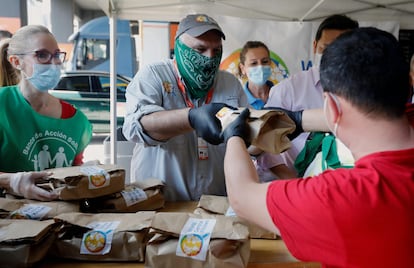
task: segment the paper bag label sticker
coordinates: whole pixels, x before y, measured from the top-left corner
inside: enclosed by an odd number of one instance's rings
[[[120,223],[120,221],[115,221],[111,222],[92,222],[86,226],[93,229],[93,230],[86,232],[83,236],[80,250],[80,254],[99,255],[103,255],[109,253],[111,249],[113,235],[115,230]]]
[[[223,118],[227,117],[232,114],[233,110],[231,110],[231,109],[227,107],[225,107],[221,108],[216,114],[216,117],[219,119],[225,119]]]
[[[133,190],[129,191],[122,191],[121,194],[123,197],[127,206],[131,206],[137,203],[145,200],[148,199],[148,198],[144,190],[137,188],[134,187]]]
[[[233,207],[229,206],[225,214],[225,216],[234,217],[236,217],[237,216],[235,212],[232,208]]]
[[[80,170],[83,174],[87,175],[89,180],[89,184],[88,188],[90,189],[94,189],[101,188],[108,186],[110,183],[110,175],[103,169],[96,166],[82,166],[81,165]]]
[[[25,219],[40,220],[46,216],[47,214],[51,209],[51,207],[46,206],[42,205],[30,204],[25,204],[25,205],[17,210],[13,211],[10,215],[11,220],[12,219]]]
[[[201,219],[189,218],[183,228],[180,234],[179,241],[176,251],[176,255],[189,258],[198,260],[205,261],[212,232],[216,223],[216,219]]]

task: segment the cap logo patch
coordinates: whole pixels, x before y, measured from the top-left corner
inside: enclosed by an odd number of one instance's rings
[[[197,16],[196,19],[197,22],[208,22],[208,18],[206,16],[200,15],[201,16]]]

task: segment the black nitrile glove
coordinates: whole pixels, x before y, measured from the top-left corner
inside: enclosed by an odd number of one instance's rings
[[[202,137],[206,141],[211,144],[217,145],[223,142],[223,140],[220,135],[222,128],[220,120],[216,116],[217,112],[224,107],[234,109],[236,108],[231,107],[226,104],[222,103],[210,103],[197,108],[193,108],[189,110],[188,118],[190,124],[192,128],[196,130],[198,136]]]
[[[279,110],[284,112],[288,117],[294,121],[295,125],[295,131],[292,133],[287,135],[287,137],[291,140],[292,140],[305,131],[303,130],[302,125],[302,116],[303,110],[297,111],[291,111],[278,107],[267,107],[263,109]]]
[[[250,112],[248,108],[246,108],[241,112],[239,116],[224,129],[222,133],[222,138],[227,144],[227,141],[230,137],[237,136],[241,137],[244,141],[247,148],[250,144],[250,129],[247,123],[247,119],[249,118]]]

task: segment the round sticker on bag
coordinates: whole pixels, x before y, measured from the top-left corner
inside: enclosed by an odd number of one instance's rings
[[[84,240],[84,244],[87,250],[94,253],[98,252],[104,249],[106,242],[106,235],[105,233],[101,231],[94,230],[87,233],[87,234]]]
[[[100,187],[104,185],[106,181],[105,175],[101,174],[95,174],[97,175],[92,175],[90,176],[91,182],[95,187]]]
[[[188,234],[184,236],[183,236],[180,244],[182,252],[186,254],[188,256],[196,256],[201,251],[203,243],[203,239],[200,235],[196,234]]]

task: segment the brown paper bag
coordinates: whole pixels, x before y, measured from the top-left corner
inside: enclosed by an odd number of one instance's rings
[[[277,110],[260,110],[250,109],[250,117],[248,121],[248,124],[250,128],[250,132],[251,144],[266,152],[275,153],[280,153],[285,151],[290,148],[291,144],[287,135],[293,133],[295,129],[295,124],[283,111]],[[246,108],[240,108],[237,110],[232,110],[228,108],[224,108],[217,113],[217,117],[220,119],[223,130]]]
[[[231,218],[222,216],[201,215],[179,212],[160,212],[155,215],[151,225],[150,235],[153,235],[147,246],[145,267],[181,268],[214,267],[246,267],[250,256],[250,242],[247,227]],[[179,243],[180,234],[183,227],[189,218],[208,219],[215,219],[217,220],[212,233],[205,261],[197,260],[176,255],[176,250]]]
[[[223,196],[206,195],[202,195],[196,208],[194,212],[196,214],[224,215],[233,214],[227,197]],[[251,238],[273,239],[277,239],[279,238],[276,234],[265,229],[261,227],[240,218],[235,215],[231,215],[228,217],[233,217],[237,220],[244,224],[248,227],[249,233]]]
[[[63,213],[74,212],[80,212],[79,203],[76,201],[54,201],[46,202],[38,201],[27,199],[20,199],[0,198],[0,218],[19,219],[27,219],[38,220],[51,219],[56,216]]]
[[[148,179],[146,180],[127,185],[123,191],[111,195],[90,199],[83,200],[81,203],[81,208],[82,212],[99,213],[106,213],[110,212],[114,213],[121,212],[125,213],[128,212],[133,212],[155,210],[163,208],[165,203],[164,197],[162,193],[163,185],[162,181],[157,179]]]
[[[124,189],[125,183],[125,170],[117,165],[107,165],[85,166],[77,166],[51,169],[47,171],[53,172],[49,179],[49,183],[40,185],[44,188],[55,189],[59,194],[60,200],[79,200],[85,198],[93,198],[107,195],[119,192]]]
[[[149,238],[148,235],[150,224],[155,212],[145,211],[147,212],[129,213],[116,213],[95,214],[77,213],[66,213],[55,217],[55,222],[63,222],[63,227],[60,232],[59,236],[50,252],[52,256],[71,259],[103,262],[118,261],[130,261],[143,262],[145,255],[145,248]],[[90,225],[103,224],[107,224],[117,222],[117,226],[112,233],[89,227]],[[81,252],[82,247],[90,249],[88,253]],[[97,238],[96,233],[99,235],[103,233],[103,236]],[[107,254],[102,250],[108,249]]]
[[[0,224],[0,267],[30,267],[41,260],[46,256],[49,249],[55,240],[57,229],[60,226],[52,220],[43,221],[29,220],[1,219]]]

